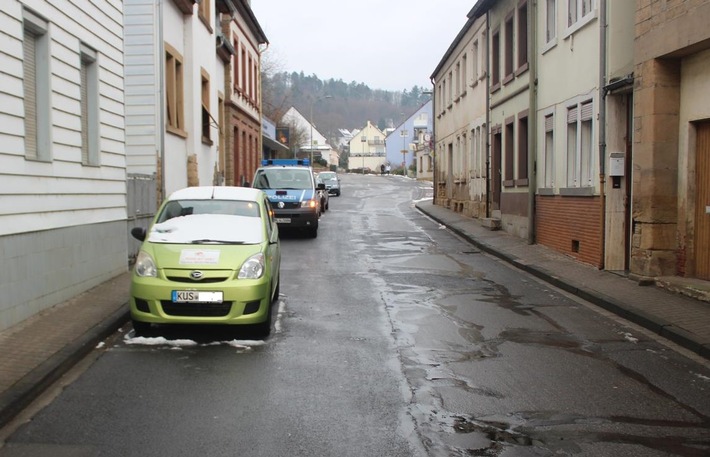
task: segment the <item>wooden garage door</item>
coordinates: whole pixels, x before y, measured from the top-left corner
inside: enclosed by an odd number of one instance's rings
[[[710,121],[698,125],[697,132],[696,167],[696,200],[695,223],[695,277],[706,280],[710,280]]]

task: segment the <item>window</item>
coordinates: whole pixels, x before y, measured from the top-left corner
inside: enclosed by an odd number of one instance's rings
[[[252,79],[253,83],[252,92],[252,96],[255,103],[259,99],[258,92],[258,86],[259,78],[258,65],[256,59],[255,59],[253,63],[253,74]]]
[[[472,83],[475,84],[478,79],[478,60],[479,50],[478,41],[473,42],[472,57]]]
[[[455,68],[455,78],[456,90],[455,94],[457,99],[460,96],[461,92],[461,67],[460,62],[457,62]]]
[[[528,58],[528,45],[527,38],[528,40],[527,21],[527,2],[522,2],[518,8],[518,24],[517,47],[517,54],[518,58],[517,65],[520,72],[527,68]]]
[[[514,185],[514,166],[515,140],[514,117],[511,117],[506,120],[504,140],[504,151],[505,155],[504,160],[504,186],[510,186]]]
[[[242,46],[241,53],[241,78],[240,82],[239,87],[241,91],[247,91],[247,75],[246,77],[247,69],[247,54],[246,50],[244,46]]]
[[[453,100],[453,73],[449,71],[448,78],[448,89],[449,87],[448,94],[447,105],[449,106],[452,104]]]
[[[461,78],[462,84],[462,94],[465,94],[467,87],[468,82],[467,79],[467,67],[468,65],[467,60],[467,56],[465,53],[462,58]]]
[[[567,187],[577,187],[578,180],[577,167],[578,163],[577,156],[578,123],[578,106],[571,107],[573,108],[568,108],[567,117]]]
[[[226,160],[225,156],[226,152],[226,144],[225,113],[224,115],[225,107],[224,95],[220,92],[218,95],[218,114],[219,136],[219,143],[218,147],[219,155],[219,173],[220,182],[216,182],[215,185],[224,185],[224,173],[226,169]]]
[[[201,69],[201,122],[202,142],[206,144],[212,144],[210,133],[211,124],[210,103],[210,85],[209,74],[203,69]]]
[[[568,9],[567,12],[567,27],[575,30],[590,20],[594,17],[594,0],[567,0]]]
[[[167,130],[176,133],[185,134],[184,105],[184,82],[182,57],[178,54],[176,50],[169,45],[165,43],[166,55],[166,63],[165,67],[166,81]]]
[[[550,115],[545,116],[544,127],[545,131],[544,154],[544,187],[549,188],[554,188],[554,139],[554,117],[551,113]]]
[[[208,29],[212,32],[212,27],[210,23],[211,17],[210,6],[211,0],[203,0],[198,2],[198,17]]]
[[[568,128],[567,129],[567,183],[568,187],[593,187],[593,181],[592,177],[593,167],[593,147],[592,128],[593,106],[591,100],[583,103],[572,106],[568,108],[567,117]]]
[[[80,58],[80,96],[81,118],[81,141],[82,163],[85,165],[99,165],[99,130],[100,126],[99,119],[99,87],[97,61],[97,55],[96,51],[82,44]]]
[[[245,83],[245,88],[248,99],[253,99],[253,74],[252,67],[253,69],[252,58],[250,54],[247,59],[247,79]]]
[[[50,118],[51,110],[51,93],[50,88],[49,47],[48,22],[26,9],[23,13],[24,26],[23,35],[23,82],[24,102],[25,154],[27,159],[42,160],[51,160],[51,122]]]
[[[235,37],[234,42],[234,60],[233,58],[234,66],[232,69],[234,80],[232,83],[235,91],[239,91],[239,42]]]
[[[546,43],[552,43],[556,38],[556,20],[557,0],[546,0],[545,35]]]
[[[518,165],[516,185],[524,186],[528,185],[528,121],[527,114],[519,116],[518,125]]]
[[[495,31],[492,36],[491,53],[491,78],[492,90],[496,90],[498,85],[500,84],[500,35],[499,31]]]
[[[511,79],[513,74],[514,36],[514,15],[512,12],[506,20],[505,25],[504,61],[504,84]]]

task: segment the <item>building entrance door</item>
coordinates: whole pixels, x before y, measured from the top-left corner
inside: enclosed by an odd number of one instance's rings
[[[704,122],[697,125],[696,158],[696,197],[694,250],[695,254],[695,276],[700,279],[710,280],[710,122]]]

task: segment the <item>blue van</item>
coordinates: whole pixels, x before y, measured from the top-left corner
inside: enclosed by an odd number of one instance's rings
[[[309,160],[305,159],[270,159],[262,161],[262,166],[257,169],[252,183],[252,187],[263,190],[267,195],[275,212],[275,220],[280,228],[305,230],[312,238],[317,237],[319,216],[321,212],[319,195],[317,191],[325,189],[325,184],[316,184]]]

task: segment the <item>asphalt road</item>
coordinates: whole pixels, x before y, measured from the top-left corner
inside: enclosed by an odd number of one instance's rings
[[[31,419],[9,436],[0,456],[427,456],[564,456],[701,456],[710,455],[710,369],[700,361],[688,359],[643,330],[562,293],[482,253],[416,211],[411,201],[431,195],[431,186],[397,177],[344,175],[342,197],[331,197],[329,211],[322,216],[318,239],[284,234],[281,293],[274,333],[265,342],[246,332],[196,328],[165,329],[150,339],[134,339],[129,325],[95,351],[90,362]]]

